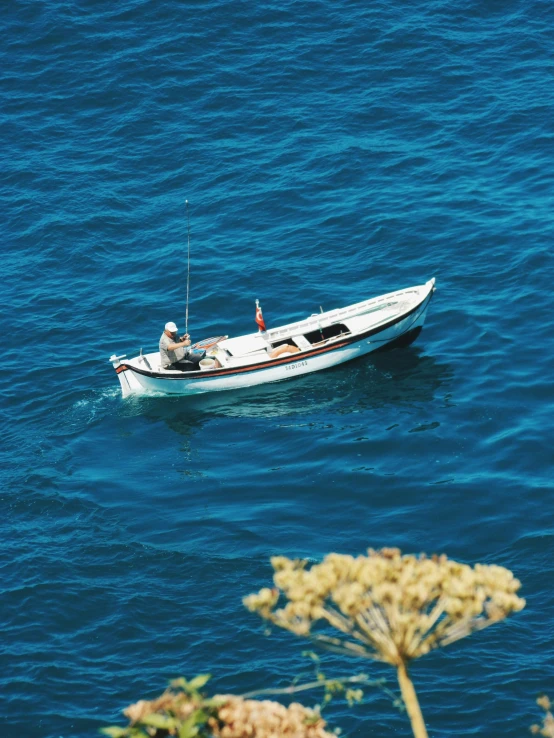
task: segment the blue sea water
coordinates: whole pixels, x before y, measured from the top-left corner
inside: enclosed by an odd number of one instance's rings
[[[303,642],[286,633],[270,633],[242,607],[241,597],[269,583],[271,554],[318,558],[331,551],[363,553],[367,547],[392,546],[507,566],[522,580],[527,609],[504,622],[417,662],[411,670],[431,736],[522,736],[539,715],[533,699],[542,688],[554,696],[554,631],[552,481],[554,404],[552,322],[554,175],[554,7],[551,2],[431,0],[334,3],[324,0],[269,2],[191,2],[13,0],[1,13],[0,92],[3,371],[1,376],[0,713],[2,737],[52,738],[96,735],[97,728],[117,721],[128,702],[157,695],[173,676],[212,672],[214,690],[235,692],[287,684],[307,667]],[[194,398],[122,398],[108,355],[154,349],[165,321],[185,322],[187,235],[185,198],[189,200],[192,265],[189,327],[194,338],[254,331],[254,298],[260,298],[269,326],[437,277],[437,289],[424,330],[415,345],[290,382]],[[332,704],[327,718],[352,736],[408,735],[409,725],[384,692],[374,688],[360,707]],[[323,656],[328,675],[364,670],[397,688],[388,668]]]

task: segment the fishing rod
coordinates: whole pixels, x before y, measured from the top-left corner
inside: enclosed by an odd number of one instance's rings
[[[186,320],[185,333],[188,334],[188,320],[189,298],[190,271],[190,224],[189,213],[188,200],[186,200],[187,229],[188,239],[188,247],[187,270],[187,282],[186,305]]]

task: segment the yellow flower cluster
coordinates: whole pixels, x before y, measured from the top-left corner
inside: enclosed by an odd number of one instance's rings
[[[124,712],[133,726],[144,722],[150,735],[154,737],[161,735],[179,735],[179,727],[199,709],[207,713],[206,729],[210,735],[216,738],[335,738],[335,734],[325,731],[325,722],[317,711],[305,707],[297,703],[293,703],[287,707],[279,703],[267,700],[262,701],[245,699],[231,695],[218,695],[206,702],[200,697],[192,697],[184,694],[167,691],[154,701],[142,700],[129,706]],[[160,727],[159,732],[154,726],[153,714],[163,718],[171,715],[172,725]]]
[[[521,584],[508,569],[498,566],[477,564],[473,567],[450,560],[446,556],[404,555],[397,549],[368,550],[368,555],[355,557],[333,553],[326,556],[322,563],[308,567],[305,561],[288,559],[282,556],[272,558],[275,588],[266,588],[244,599],[245,607],[278,625],[297,634],[307,636],[337,650],[386,662],[397,666],[427,653],[432,649],[451,643],[495,622],[524,607],[526,602],[516,595]],[[342,633],[338,638],[325,633],[325,625],[331,626]],[[315,632],[318,626],[323,626],[323,632]],[[284,607],[277,607],[284,596]]]
[[[546,738],[554,738],[554,717],[551,711],[552,706],[550,700],[546,695],[543,695],[537,699],[537,703],[545,712],[542,725],[535,725],[531,726],[531,733],[543,736]]]
[[[336,736],[324,730],[325,722],[318,713],[297,703],[293,703],[287,707],[277,702],[267,701],[245,700],[237,697],[229,696],[226,704],[219,709],[218,717],[223,723],[222,727],[213,726],[213,735],[218,738],[336,738]]]

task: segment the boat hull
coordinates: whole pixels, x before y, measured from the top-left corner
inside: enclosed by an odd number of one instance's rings
[[[229,369],[169,375],[141,369],[123,364],[119,367],[120,380],[124,396],[133,393],[161,393],[169,395],[186,395],[236,389],[281,381],[330,368],[372,353],[408,345],[414,341],[422,329],[433,290],[431,288],[424,300],[406,315],[366,334],[337,343],[331,347],[294,354],[274,361],[270,360],[261,364]]]

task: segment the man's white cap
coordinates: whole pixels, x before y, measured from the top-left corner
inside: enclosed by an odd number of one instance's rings
[[[179,330],[174,322],[167,322],[165,326],[165,330],[171,332],[176,332]]]

